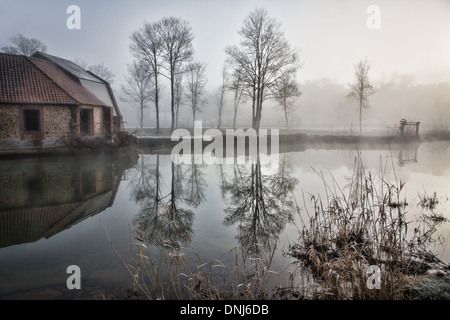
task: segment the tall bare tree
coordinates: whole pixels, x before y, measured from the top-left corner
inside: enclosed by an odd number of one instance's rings
[[[368,73],[370,65],[366,58],[364,61],[360,60],[357,64],[354,65],[354,82],[349,84],[351,90],[347,97],[354,100],[358,101],[359,107],[359,119],[360,135],[362,131],[362,108],[369,108],[368,97],[374,94],[375,90],[369,80]]]
[[[6,53],[20,55],[30,56],[34,54],[34,53],[38,51],[42,52],[46,52],[47,48],[40,40],[33,38],[26,38],[23,34],[19,34],[10,38],[12,45],[3,47],[2,46],[1,50]]]
[[[188,22],[180,18],[170,17],[164,17],[154,25],[160,38],[161,44],[161,55],[163,63],[161,67],[166,71],[164,75],[170,80],[171,104],[171,112],[172,116],[171,129],[174,130],[176,113],[175,87],[176,75],[184,71],[183,65],[190,61],[192,58],[194,53],[192,43],[194,37],[190,26]]]
[[[137,31],[133,32],[130,38],[131,39],[130,50],[139,60],[143,60],[147,63],[147,67],[152,76],[153,80],[152,81],[154,86],[153,97],[156,113],[156,129],[158,133],[160,130],[160,124],[159,113],[160,109],[159,105],[161,92],[162,88],[159,81],[160,69],[162,62],[162,40],[155,23],[146,23]]]
[[[178,128],[179,126],[179,113],[181,108],[185,103],[185,86],[183,80],[183,73],[179,73],[175,75],[174,91],[175,105],[175,127]]]
[[[287,73],[282,75],[276,83],[275,98],[277,102],[284,112],[287,130],[290,128],[288,114],[296,107],[295,102],[296,98],[300,96],[301,92],[298,84],[290,73]]]
[[[246,93],[252,100],[252,125],[255,130],[259,128],[262,115],[263,102],[274,97],[275,84],[280,76],[287,73],[295,73],[298,68],[298,55],[296,51],[291,48],[285,37],[280,23],[275,19],[270,17],[268,12],[264,9],[257,8],[248,15],[238,33],[242,37],[239,46],[235,45],[226,48],[227,60],[233,66],[234,70],[240,70],[242,75],[242,80],[245,85]]]
[[[206,92],[205,91],[207,80],[205,72],[206,70],[206,64],[199,62],[192,62],[187,66],[188,70],[186,74],[186,97],[190,104],[192,109],[193,115],[193,120],[195,123],[196,117],[196,113],[200,111],[203,105],[207,102],[204,97]]]
[[[148,69],[148,64],[142,60],[138,61],[134,60],[132,64],[128,64],[127,68],[128,74],[125,78],[126,84],[121,86],[122,91],[127,98],[122,99],[129,102],[133,102],[138,104],[140,108],[140,126],[141,130],[143,129],[144,113],[144,109],[147,108],[150,101],[154,101],[154,95],[153,91],[155,90],[152,81],[152,75]]]
[[[225,105],[225,97],[228,86],[228,76],[225,65],[222,69],[222,73],[221,78],[222,82],[217,89],[216,97],[216,105],[218,113],[218,127],[220,130],[221,126],[221,123],[223,110]]]
[[[238,109],[241,102],[245,102],[245,97],[244,93],[245,89],[245,85],[242,80],[241,70],[234,70],[234,72],[231,76],[228,89],[229,90],[233,93],[233,110],[234,114],[233,119],[233,128],[236,129],[236,124]]]

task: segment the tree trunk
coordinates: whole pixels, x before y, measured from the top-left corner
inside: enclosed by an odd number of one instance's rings
[[[156,118],[156,131],[158,134],[160,130],[159,111],[159,97],[158,76],[156,71],[155,73],[155,100]]]
[[[174,80],[175,82],[174,73],[174,68],[171,68],[170,74],[171,92],[171,110],[172,118],[171,125],[171,129],[172,133],[174,131],[175,119],[175,113],[174,88]]]
[[[142,102],[141,100],[141,108],[140,123],[140,128],[142,133],[143,127],[143,116],[144,118],[143,114],[144,104]]]
[[[286,129],[289,130],[288,116],[287,112],[287,108],[285,106],[284,110],[286,123]]]
[[[222,128],[221,127],[221,113],[222,113],[220,110],[219,114],[218,125],[218,129]]]
[[[362,111],[363,105],[362,98],[360,98],[360,103],[359,122],[360,132],[360,136],[362,133]]]

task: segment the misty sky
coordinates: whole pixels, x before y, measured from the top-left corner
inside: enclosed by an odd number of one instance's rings
[[[122,84],[127,64],[132,60],[129,50],[129,35],[141,27],[145,21],[152,22],[166,16],[182,17],[191,24],[195,38],[194,43],[195,59],[207,63],[208,88],[213,91],[218,84],[221,68],[225,59],[224,47],[239,43],[237,32],[246,16],[258,6],[267,9],[271,16],[282,22],[286,37],[292,46],[300,49],[303,66],[298,73],[299,83],[325,78],[345,84],[353,80],[353,64],[367,57],[371,64],[371,77],[377,80],[396,74],[406,74],[415,76],[416,82],[425,83],[450,82],[450,0],[316,0],[312,1],[292,0],[263,1],[249,0],[177,0],[159,1],[149,0],[115,1],[97,0],[93,1],[59,0],[0,0],[0,47],[8,45],[10,38],[18,33],[37,38],[47,45],[47,53],[69,59],[77,58],[91,64],[104,62],[115,75],[115,89]],[[66,26],[67,15],[66,10],[71,3],[81,7],[81,30],[69,30]],[[380,29],[371,30],[366,26],[370,15],[366,10],[371,4],[380,7]]]

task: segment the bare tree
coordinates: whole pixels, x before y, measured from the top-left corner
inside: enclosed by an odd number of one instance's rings
[[[174,91],[175,105],[175,117],[176,115],[175,123],[175,127],[178,128],[179,126],[179,112],[182,106],[184,105],[185,101],[185,90],[183,80],[183,73],[179,73],[175,75]]]
[[[160,131],[159,108],[160,95],[162,89],[159,81],[160,71],[160,67],[162,63],[162,42],[160,34],[154,24],[150,23],[145,23],[144,26],[137,31],[133,32],[130,38],[131,39],[130,50],[138,59],[143,60],[147,63],[147,67],[153,78],[152,82],[154,86],[153,97],[152,101],[154,102],[156,113],[156,129],[158,133]]]
[[[77,58],[73,58],[71,61],[83,69],[88,70],[88,63],[84,60]]]
[[[161,51],[163,63],[161,66],[166,72],[165,76],[170,80],[171,104],[172,122],[171,127],[172,131],[174,130],[176,113],[175,107],[176,103],[175,96],[175,84],[176,74],[184,72],[183,64],[191,60],[194,53],[192,45],[193,37],[192,30],[188,22],[179,18],[171,17],[165,17],[156,23],[154,27],[157,31],[161,41]]]
[[[9,39],[13,45],[2,47],[1,50],[5,53],[29,56],[33,55],[34,53],[38,51],[42,52],[46,52],[47,48],[40,40],[33,38],[26,38],[23,34],[19,34]]]
[[[148,102],[153,101],[154,97],[154,87],[152,83],[152,76],[148,69],[148,64],[142,60],[138,61],[134,60],[132,64],[128,64],[127,70],[129,75],[125,76],[126,85],[121,86],[122,91],[126,97],[124,100],[129,102],[133,102],[138,104],[140,108],[140,126],[141,130],[143,129],[144,109],[148,106]]]
[[[114,82],[114,77],[115,77],[112,71],[102,62],[97,64],[88,66],[87,70],[88,70],[104,80],[105,80],[111,84],[115,83]]]
[[[286,73],[281,76],[275,85],[276,89],[275,98],[277,102],[284,112],[287,130],[290,128],[288,114],[296,107],[295,102],[296,98],[300,96],[301,94],[298,84],[290,73]]]
[[[354,82],[349,84],[351,90],[347,97],[351,99],[357,100],[359,104],[359,117],[360,135],[362,131],[362,108],[369,108],[368,97],[374,94],[375,90],[369,80],[368,73],[370,66],[366,58],[364,61],[360,60],[354,67]]]
[[[241,71],[236,69],[232,75],[232,80],[229,81],[229,85],[228,90],[231,90],[233,93],[233,109],[234,113],[233,122],[233,128],[236,129],[236,122],[238,109],[241,102],[245,102],[245,98],[244,93],[245,87],[243,82],[242,79]]]
[[[222,82],[220,86],[218,87],[216,95],[216,105],[218,113],[218,127],[220,130],[221,126],[221,123],[222,115],[225,104],[225,95],[227,90],[228,84],[228,76],[225,65],[222,69]]]
[[[207,81],[205,72],[206,70],[206,64],[199,62],[193,62],[188,65],[188,70],[186,74],[186,97],[189,101],[192,109],[193,115],[193,120],[195,123],[196,117],[196,113],[200,111],[202,106],[207,102],[205,98],[205,89]]]
[[[253,128],[258,129],[261,121],[263,102],[274,97],[275,84],[280,76],[287,73],[295,73],[298,68],[298,55],[296,51],[291,48],[288,42],[285,38],[280,23],[276,19],[270,18],[268,12],[264,9],[256,9],[250,13],[244,21],[243,27],[238,32],[242,39],[239,46],[228,46],[225,51],[228,57],[228,62],[233,66],[234,70],[240,70],[243,83],[246,89],[246,93],[252,100],[252,124]]]
[[[103,62],[97,64],[91,65],[90,65],[84,60],[76,58],[75,58],[71,61],[83,69],[91,72],[97,76],[105,80],[111,84],[113,84],[115,75],[113,73]]]

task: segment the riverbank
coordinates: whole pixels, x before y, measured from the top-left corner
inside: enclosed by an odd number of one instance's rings
[[[7,144],[3,143],[0,148],[0,158],[11,158],[49,156],[55,156],[89,154],[133,153],[137,153],[139,142],[137,137],[127,132],[121,132],[115,134],[97,137],[77,137],[69,141],[56,144],[49,146],[40,146],[34,147],[20,146],[14,143]]]
[[[361,149],[370,148],[384,148],[388,145],[394,146],[398,146],[421,143],[424,140],[417,136],[381,135],[354,135],[332,134],[307,134],[294,131],[290,132],[283,130],[278,134],[279,152],[292,151],[300,151],[313,148],[330,149],[338,148],[342,149],[355,148],[355,146]],[[182,139],[191,139],[192,144],[196,141],[201,140],[203,150],[210,143],[209,139],[205,139],[204,136],[194,136],[192,130],[188,130],[191,136],[179,138],[178,140],[173,141],[169,131],[163,131],[158,134],[147,132],[139,133],[135,131],[139,144],[140,150],[145,152],[165,154],[170,153],[173,147],[179,143]],[[237,141],[242,135],[232,130],[232,134],[235,136],[234,145],[237,146]],[[221,132],[224,136],[228,134],[224,128]],[[271,140],[268,136],[267,143],[270,148]],[[223,139],[224,147],[227,139]],[[269,136],[271,131],[268,131]]]

